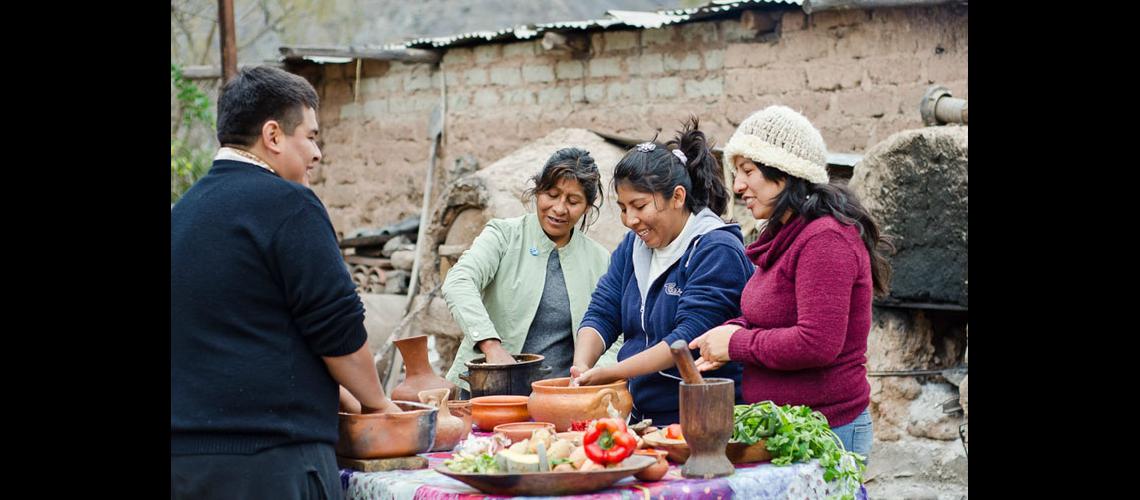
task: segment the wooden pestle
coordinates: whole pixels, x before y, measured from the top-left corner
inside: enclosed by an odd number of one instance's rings
[[[704,380],[697,368],[692,358],[691,352],[688,348],[688,343],[682,339],[678,339],[669,346],[676,365],[685,383],[690,384],[703,384]]]

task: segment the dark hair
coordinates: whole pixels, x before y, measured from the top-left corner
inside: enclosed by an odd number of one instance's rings
[[[587,212],[592,212],[594,220],[588,220],[584,213],[581,226],[583,232],[597,219],[602,197],[599,187],[601,176],[594,160],[588,151],[574,147],[557,150],[548,160],[541,171],[529,180],[534,183],[533,187],[525,191],[524,195],[527,200],[532,199],[537,192],[546,191],[555,187],[562,179],[575,180],[581,185],[588,205]]]
[[[756,162],[759,171],[767,180],[774,182],[785,180],[785,188],[776,198],[776,203],[768,223],[764,230],[775,234],[784,225],[780,222],[787,211],[804,216],[807,222],[829,214],[842,224],[856,226],[870,256],[872,276],[875,295],[880,297],[888,294],[892,270],[890,263],[886,256],[895,251],[890,236],[881,233],[878,224],[871,215],[861,204],[856,196],[847,186],[827,183],[813,183],[798,177],[790,176],[781,170]]]
[[[251,146],[256,142],[264,123],[270,120],[277,120],[287,133],[291,133],[303,120],[303,106],[318,110],[319,98],[311,83],[299,76],[270,66],[260,66],[242,70],[222,87],[218,100],[217,137],[221,145],[232,144]]]
[[[663,144],[651,141],[655,148],[650,151],[642,151],[640,145],[628,151],[615,167],[612,184],[616,192],[617,185],[627,183],[637,191],[662,194],[666,199],[672,197],[676,186],[684,186],[686,193],[685,207],[694,214],[707,207],[718,215],[723,214],[727,206],[728,193],[723,180],[721,167],[711,151],[712,144],[699,129],[699,121],[695,116],[691,116],[673,139]],[[684,163],[671,152],[678,148],[688,160]]]

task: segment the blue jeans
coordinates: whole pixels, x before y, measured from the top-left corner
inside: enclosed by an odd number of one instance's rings
[[[872,421],[868,407],[855,418],[851,423],[831,429],[838,436],[847,450],[855,452],[867,458],[865,465],[869,465],[869,456],[872,448],[873,430],[873,426]]]

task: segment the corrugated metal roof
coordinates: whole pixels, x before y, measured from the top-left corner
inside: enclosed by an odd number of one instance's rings
[[[853,167],[862,160],[863,155],[850,153],[827,153],[827,163],[830,165],[839,165]]]
[[[625,25],[648,29],[658,28],[665,25],[672,24],[688,20],[690,16],[685,14],[666,14],[659,12],[626,11],[618,10],[608,10],[607,14]]]
[[[779,5],[783,4],[790,5],[802,6],[803,0],[713,0],[707,4],[699,7],[660,11],[659,12],[669,15],[692,15],[725,12],[753,6],[764,5]]]
[[[697,20],[735,11],[760,6],[801,6],[804,0],[715,0],[707,4],[696,8],[654,11],[650,12],[636,11],[612,10],[606,12],[607,18],[578,21],[565,21],[518,26],[494,31],[477,31],[442,37],[428,37],[415,39],[405,43],[391,46],[395,48],[435,48],[491,42],[534,39],[547,31],[590,31],[604,29],[625,27],[643,29],[653,29],[668,25]]]

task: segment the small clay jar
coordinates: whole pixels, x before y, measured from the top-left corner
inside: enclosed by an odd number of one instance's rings
[[[450,414],[449,406],[445,403],[451,390],[444,388],[420,391],[418,395],[420,401],[431,406],[438,408],[435,441],[430,451],[445,451],[453,449],[458,442],[470,432],[470,426],[464,429],[463,419]]]
[[[470,400],[448,400],[448,406],[449,412],[454,416],[461,418],[463,420],[465,432],[461,439],[465,439],[471,432],[473,420],[472,413],[472,406]]]

